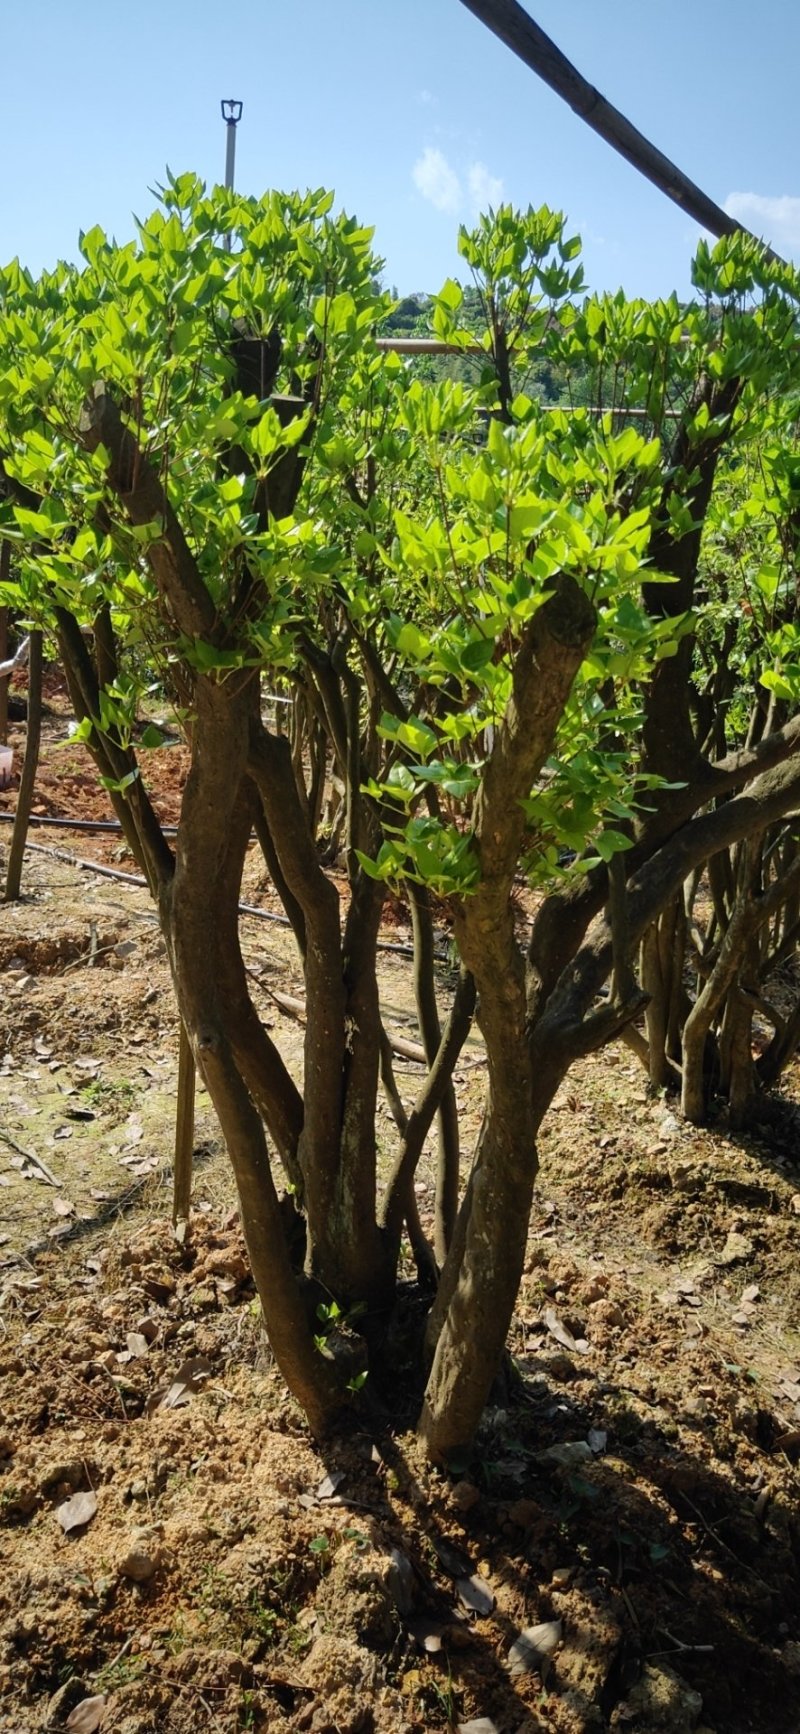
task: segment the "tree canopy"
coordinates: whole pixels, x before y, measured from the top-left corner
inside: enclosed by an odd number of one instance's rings
[[[556,212],[501,208],[458,237],[470,289],[450,280],[429,303],[431,330],[467,357],[460,377],[426,378],[374,342],[393,313],[366,230],[319,192],[248,198],[169,176],[156,210],[124,247],[94,229],[81,237],[82,262],[33,277],[15,261],[0,274],[0,530],[13,551],[4,600],[59,643],[79,727],[158,905],[180,1012],[230,1152],[267,1331],[281,1369],[317,1431],[379,1382],[405,1231],[429,1296],[421,1427],[436,1457],[468,1445],[499,1365],[522,1269],[542,1118],[571,1063],[619,1035],[633,1044],[658,1087],[677,1086],[692,1119],[722,1099],[736,1118],[794,1050],[800,1014],[775,1012],[765,988],[800,927],[797,533],[798,277],[741,234],[697,251],[693,304],[586,295],[576,240]],[[307,991],[304,1077],[294,1079],[252,1001],[237,933],[240,874],[253,830],[295,935]],[[398,1091],[380,1003],[376,944],[388,890],[408,897],[414,926],[416,1007],[428,1069],[411,1104]],[[165,838],[148,793],[147,756],[160,731],[136,726],[151,683],[167,692],[192,751],[175,847]],[[475,1015],[486,1050],[486,1102],[478,1144],[463,1163],[453,1073]],[[435,1246],[427,1246],[416,1213],[413,1176],[434,1121],[439,1135]],[[458,975],[452,991],[437,978],[434,919],[453,937]],[[546,409],[535,387],[546,375],[581,384],[570,408]],[[277,691],[292,698],[290,730],[277,728],[265,699]],[[379,1089],[390,1102],[397,1136],[389,1149],[375,1117]],[[755,1062],[753,1016],[771,1018],[772,1038]],[[348,889],[341,896],[325,867],[341,849]]]

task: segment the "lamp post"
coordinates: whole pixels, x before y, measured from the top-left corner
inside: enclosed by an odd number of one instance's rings
[[[234,186],[235,152],[236,148],[236,128],[241,118],[243,107],[242,101],[233,99],[222,99],[221,104],[222,117],[226,124],[226,145],[225,188],[232,191]],[[226,250],[231,251],[232,238],[229,232],[225,241]]]

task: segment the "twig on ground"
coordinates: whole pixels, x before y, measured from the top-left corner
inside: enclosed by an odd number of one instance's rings
[[[10,1146],[17,1153],[36,1166],[48,1183],[59,1189],[62,1187],[62,1183],[52,1172],[42,1158],[33,1152],[27,1150],[17,1143],[12,1136],[0,1128],[0,1140]]]

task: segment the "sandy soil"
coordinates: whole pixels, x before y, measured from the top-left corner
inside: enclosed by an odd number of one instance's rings
[[[547,1122],[526,1273],[510,1340],[517,1378],[488,1411],[474,1457],[445,1477],[426,1466],[411,1432],[393,1430],[377,1388],[349,1437],[320,1455],[270,1364],[243,1249],[232,1185],[206,1098],[199,1096],[193,1213],[186,1243],[177,1245],[168,1219],[178,1040],[164,953],[145,893],[33,851],[26,858],[24,902],[0,914],[0,1729],[16,1734],[47,1728],[136,1734],[255,1730],[398,1734],[465,1726],[476,1734],[586,1734],[592,1730],[789,1734],[800,1727],[797,1465],[800,1454],[798,1071],[790,1075],[748,1138],[686,1128],[622,1047],[574,1070]],[[284,928],[249,919],[244,932],[263,1012],[295,1065],[303,1032],[271,1001],[270,987],[296,994],[301,980]],[[57,748],[65,716],[50,717],[37,804],[47,812],[105,813],[80,748]],[[410,1021],[409,963],[387,952],[381,991],[394,1023]],[[37,832],[35,842],[130,867],[115,836],[69,838]],[[167,748],[158,785],[164,819],[173,816],[182,773],[179,748]],[[467,1126],[478,1116],[477,1047],[456,1081]],[[255,855],[247,866],[247,900],[276,908]],[[529,1628],[541,1628],[523,1649],[526,1672],[511,1672],[508,1653]],[[417,1185],[423,1219],[433,1203],[429,1157]],[[413,1094],[413,1067],[399,1081]]]

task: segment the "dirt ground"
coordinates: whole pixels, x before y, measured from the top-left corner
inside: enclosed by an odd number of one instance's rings
[[[800,1108],[800,1071],[795,1068],[747,1138],[686,1127],[621,1046],[572,1072],[546,1124],[526,1272],[511,1338],[516,1379],[487,1412],[474,1457],[445,1476],[426,1465],[411,1432],[393,1433],[378,1389],[349,1438],[320,1454],[271,1366],[246,1265],[233,1188],[206,1097],[198,1099],[193,1211],[186,1242],[177,1244],[169,1220],[177,1061],[176,1023],[162,944],[144,890],[83,871],[51,850],[133,870],[118,837],[36,831],[26,858],[23,901],[0,915],[0,1731],[77,1729],[79,1734],[227,1734],[246,1729],[338,1734],[407,1734],[463,1726],[473,1734],[581,1734],[609,1728],[652,1734],[795,1734],[800,1727],[798,1460],[800,1456]],[[244,917],[247,959],[264,1013],[294,1064],[303,1032],[270,996],[301,991],[300,974],[283,926]],[[111,816],[80,748],[60,745],[67,723],[55,692],[37,791],[39,812]],[[381,988],[389,1022],[413,1035],[408,959],[387,951]],[[156,772],[163,819],[175,817],[183,749],[168,747]],[[476,1124],[481,1082],[476,1040],[456,1081],[467,1128]],[[246,872],[246,901],[277,911],[255,856]],[[423,1221],[433,1206],[428,1158],[417,1183]],[[416,1070],[409,1062],[399,1080],[410,1098]],[[0,822],[0,867],[10,830]],[[403,941],[402,916],[386,937]]]

